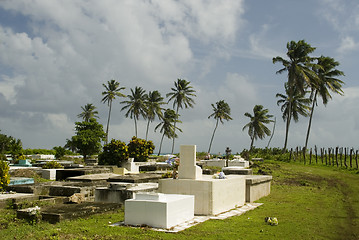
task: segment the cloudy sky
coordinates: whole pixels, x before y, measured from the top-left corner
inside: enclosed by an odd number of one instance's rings
[[[140,86],[149,91],[158,90],[164,95],[169,92],[177,78],[189,80],[197,93],[195,108],[180,110],[182,123],[180,127],[183,132],[176,141],[175,151],[179,151],[179,144],[197,144],[197,151],[207,151],[215,120],[206,118],[212,113],[211,104],[223,99],[231,106],[233,120],[218,127],[211,152],[223,152],[228,145],[235,153],[249,147],[250,141],[248,134],[241,129],[250,120],[244,116],[244,112],[251,112],[255,104],[262,104],[278,119],[270,147],[283,147],[285,128],[275,94],[284,92],[285,74],[276,74],[282,65],[272,63],[272,58],[278,56],[285,57],[287,41],[304,39],[317,49],[312,56],[331,56],[341,63],[338,69],[344,71],[344,96],[335,95],[325,108],[320,101],[314,115],[309,146],[332,147],[338,146],[357,147],[359,128],[358,120],[359,86],[357,79],[359,56],[359,2],[355,0],[277,0],[273,1],[261,0],[254,1],[244,0],[137,0],[101,0],[61,0],[1,0],[0,5],[0,128],[2,133],[21,139],[25,148],[51,148],[55,146],[63,146],[74,133],[74,123],[83,106],[88,103],[94,104],[99,112],[101,124],[106,125],[108,106],[101,103],[103,84],[112,79],[119,81],[126,95],[130,93],[130,89]],[[119,99],[114,102],[110,128],[110,137],[128,142],[134,134],[134,121],[124,118]],[[301,118],[298,123],[291,125],[288,142],[289,148],[304,144],[308,118]],[[157,121],[151,125],[150,137],[158,148],[161,136],[159,132],[152,132]],[[139,137],[145,138],[145,121],[139,121]],[[170,152],[171,142],[165,139],[162,152]],[[254,144],[259,147],[266,147],[269,137]]]

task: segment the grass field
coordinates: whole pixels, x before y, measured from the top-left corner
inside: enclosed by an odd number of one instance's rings
[[[271,194],[259,200],[263,205],[258,208],[243,215],[233,217],[223,220],[210,220],[178,233],[163,233],[150,230],[146,228],[110,227],[108,224],[124,220],[123,210],[110,214],[102,214],[83,219],[68,221],[53,225],[45,222],[34,224],[15,219],[15,214],[13,210],[6,209],[0,210],[0,239],[247,239],[338,239],[359,239],[359,172],[343,170],[324,166],[304,166],[300,164],[269,161],[253,170],[261,169],[273,175]],[[271,226],[265,223],[264,217],[277,217],[279,226]]]

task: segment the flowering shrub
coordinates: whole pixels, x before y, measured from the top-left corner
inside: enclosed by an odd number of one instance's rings
[[[7,162],[3,161],[0,161],[0,191],[2,191],[7,187],[10,182],[10,178],[9,171],[10,168]]]
[[[155,147],[152,141],[147,141],[143,139],[138,138],[134,136],[128,145],[129,157],[134,159],[135,162],[144,162],[148,160],[148,156],[154,152]]]
[[[44,165],[41,167],[44,169],[53,169],[64,168],[61,164],[55,161],[50,161],[48,162]]]
[[[112,139],[110,143],[106,144],[103,148],[103,152],[99,154],[98,158],[99,160],[99,164],[102,165],[114,165],[121,166],[123,162],[127,161],[129,157],[129,154],[127,145],[123,142],[119,140]]]

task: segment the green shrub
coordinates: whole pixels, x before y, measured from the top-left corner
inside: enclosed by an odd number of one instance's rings
[[[152,141],[146,141],[146,140],[134,137],[133,137],[129,144],[128,145],[129,157],[134,159],[135,162],[144,162],[148,160],[148,156],[154,152],[155,147]]]
[[[3,191],[7,187],[10,182],[10,178],[9,171],[10,168],[7,162],[3,161],[0,161],[0,191]]]
[[[103,152],[99,154],[98,158],[99,160],[99,164],[102,165],[115,165],[119,166],[129,158],[128,148],[126,144],[123,142],[119,140],[112,139],[110,143],[106,144],[103,148]]]
[[[44,165],[41,167],[44,169],[51,169],[64,168],[61,164],[55,161],[50,161],[48,162]]]

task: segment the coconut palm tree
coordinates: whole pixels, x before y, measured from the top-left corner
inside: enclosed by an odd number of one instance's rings
[[[98,115],[98,111],[95,111],[96,107],[92,104],[87,104],[83,107],[82,105],[81,108],[83,112],[77,115],[77,117],[82,118],[85,122],[89,122],[89,119],[94,118],[99,118]]]
[[[312,70],[314,58],[308,56],[316,49],[310,45],[303,40],[297,42],[293,41],[287,43],[287,54],[288,60],[278,56],[273,59],[273,63],[281,62],[284,67],[275,73],[279,74],[287,72],[288,76],[288,88],[289,92],[287,92],[289,98],[293,97],[295,93],[293,92],[294,88],[302,94],[304,94],[307,87],[313,85],[314,82],[318,81],[316,73]],[[285,150],[287,146],[288,131],[286,131],[285,142],[283,150]],[[290,129],[289,128],[290,119],[291,115],[288,115],[289,119],[287,120],[287,124],[286,129]],[[288,107],[290,113],[292,108],[290,100]]]
[[[216,123],[211,139],[208,151],[209,154],[211,149],[211,148],[215,133],[218,126],[219,121],[223,124],[224,124],[223,120],[228,120],[226,121],[232,120],[231,115],[230,117],[231,111],[229,105],[223,100],[221,100],[217,102],[216,101],[216,105],[212,104],[211,105],[213,109],[213,112],[208,118],[214,117],[212,118],[216,119]]]
[[[335,77],[341,76],[345,76],[343,72],[336,69],[337,66],[339,66],[339,62],[335,61],[333,58],[321,56],[317,60],[318,62],[314,69],[320,81],[310,87],[312,87],[312,92],[313,96],[312,101],[312,105],[310,113],[310,117],[307,132],[305,146],[305,150],[307,147],[312,119],[315,106],[317,103],[317,98],[318,96],[322,98],[323,103],[325,106],[332,97],[330,91],[341,95],[345,94],[341,88],[344,82]]]
[[[262,105],[255,105],[253,109],[253,115],[247,112],[243,115],[250,118],[250,122],[245,125],[242,130],[244,131],[247,127],[248,129],[248,133],[250,137],[251,141],[250,149],[252,149],[254,141],[255,140],[259,139],[263,139],[266,135],[270,136],[271,132],[269,128],[264,125],[274,121],[270,119],[274,116],[269,114],[268,115],[269,110],[264,108]]]
[[[160,123],[155,127],[155,132],[159,127],[160,129],[160,133],[162,133],[158,156],[160,155],[163,141],[164,136],[165,136],[170,139],[178,137],[179,136],[175,133],[175,129],[176,129],[181,132],[183,131],[179,128],[175,126],[175,124],[176,122],[181,123],[180,119],[179,121],[178,118],[178,117],[175,111],[171,109],[166,109],[164,113]]]
[[[108,140],[109,128],[111,111],[112,107],[112,101],[117,97],[125,97],[127,96],[120,92],[121,91],[125,89],[125,87],[120,87],[120,83],[115,80],[110,80],[112,81],[107,81],[107,85],[103,84],[103,86],[105,89],[106,90],[102,92],[103,97],[104,96],[101,101],[108,104],[109,108],[108,118],[106,130],[106,137],[105,142],[107,145]]]
[[[148,137],[148,133],[150,122],[152,122],[155,118],[157,115],[159,119],[162,117],[162,110],[161,105],[165,104],[166,103],[162,101],[165,99],[161,96],[160,92],[156,91],[150,91],[147,96],[147,98],[145,102],[147,109],[147,113],[146,115],[147,119],[146,138],[146,142]]]
[[[138,120],[141,115],[144,119],[146,116],[147,109],[145,101],[148,97],[145,90],[141,87],[135,87],[135,90],[131,89],[131,95],[127,95],[128,100],[122,101],[121,104],[127,104],[123,107],[122,107],[121,111],[127,109],[127,111],[125,115],[126,117],[130,116],[131,119],[134,119],[135,127],[135,135],[137,138],[137,122]]]
[[[183,79],[177,79],[177,82],[174,82],[175,86],[175,87],[170,89],[173,91],[167,94],[166,93],[166,97],[169,97],[168,103],[173,100],[173,109],[176,109],[176,116],[178,117],[179,108],[186,108],[190,107],[192,108],[195,103],[192,97],[196,97],[195,92],[197,91],[193,90],[193,87],[189,85],[191,83],[190,82]],[[171,154],[172,152],[173,155],[175,138],[173,138],[172,147]],[[176,125],[177,121],[175,122],[174,123],[174,130],[176,130]]]
[[[300,115],[307,117],[308,116],[308,112],[310,109],[309,104],[310,106],[311,100],[311,99],[306,97],[305,94],[302,93],[294,87],[294,89],[289,89],[289,86],[287,82],[285,84],[286,95],[280,93],[276,94],[276,97],[281,98],[277,101],[277,105],[283,105],[281,106],[282,116],[283,120],[286,121],[286,130],[285,141],[283,150],[285,150],[287,145],[288,135],[290,123],[292,116],[295,122],[298,122],[299,118],[299,114]],[[305,91],[305,93],[310,93],[307,91]]]

